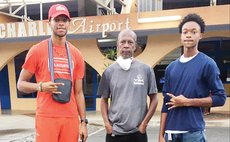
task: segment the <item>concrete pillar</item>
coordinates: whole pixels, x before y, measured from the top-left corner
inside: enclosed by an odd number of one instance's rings
[[[85,10],[85,0],[78,0],[78,8],[77,6],[78,13],[78,17],[82,17],[86,15]]]

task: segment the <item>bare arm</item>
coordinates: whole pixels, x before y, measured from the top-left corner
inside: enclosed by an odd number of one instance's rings
[[[167,116],[167,113],[161,113],[160,126],[159,134],[158,138],[158,142],[165,142],[164,136],[165,132],[165,124]]]
[[[85,100],[82,88],[82,80],[76,80],[75,83],[75,96],[78,109],[79,115],[80,115],[80,119],[84,119],[86,118],[85,105]],[[83,123],[81,123],[80,134],[81,137],[84,137],[84,140],[85,142],[88,136],[87,127],[87,123],[86,125],[83,121]]]
[[[190,106],[197,107],[211,107],[212,105],[212,98],[210,96],[203,98],[187,98],[182,95],[176,96],[172,95],[174,94],[167,93],[167,95],[171,97],[170,102],[169,102],[165,104],[170,106],[169,109],[171,109],[177,107],[185,107],[183,106],[190,107]]]
[[[40,85],[39,83],[34,83],[30,82],[31,77],[32,79],[33,74],[28,71],[24,69],[22,69],[22,70],[19,77],[17,85],[18,90],[22,92],[27,94],[32,93],[38,91],[53,93],[59,94],[62,93],[57,91],[58,86],[63,85],[65,84],[61,83],[54,83],[50,81],[48,82],[44,82]],[[41,87],[39,91],[39,85]]]
[[[108,98],[103,98],[102,96],[101,101],[101,112],[105,127],[108,134],[111,134],[112,132],[112,127],[109,121],[108,116],[108,110],[109,106],[108,102]]]
[[[146,132],[146,128],[150,120],[154,114],[157,106],[158,102],[157,94],[152,94],[154,95],[149,95],[150,101],[149,108],[147,113],[144,119],[139,127],[139,130],[141,133],[145,133]]]
[[[38,83],[31,83],[30,80],[32,78],[33,74],[28,71],[24,69],[22,69],[22,72],[21,70],[17,85],[18,90],[24,93],[28,93],[26,94],[32,93],[38,91],[39,85]]]

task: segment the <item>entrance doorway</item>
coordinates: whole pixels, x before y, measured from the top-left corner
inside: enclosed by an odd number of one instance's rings
[[[11,109],[10,93],[9,88],[8,70],[7,66],[5,66],[0,72],[0,99],[1,109]]]
[[[85,76],[83,82],[83,86],[85,98],[86,104],[86,110],[91,111],[95,111],[96,109],[96,105],[97,91],[99,79],[98,80],[99,75],[90,65],[86,63]]]

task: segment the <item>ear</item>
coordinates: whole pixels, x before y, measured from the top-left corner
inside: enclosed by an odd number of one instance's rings
[[[203,37],[203,33],[200,33],[200,39],[204,38]]]
[[[47,21],[49,25],[50,27],[51,25],[52,17],[51,19],[50,17]]]
[[[118,41],[116,45],[117,51],[119,51],[119,45]]]
[[[138,45],[135,41],[135,43],[133,51],[135,52],[138,47]]]
[[[117,51],[117,58],[120,54],[120,49],[117,41],[116,53]]]
[[[48,23],[51,28],[51,20],[48,20]]]

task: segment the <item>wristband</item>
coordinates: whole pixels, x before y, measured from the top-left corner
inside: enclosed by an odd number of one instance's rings
[[[42,83],[44,82],[40,82],[38,87],[38,91],[41,92],[42,92]]]

